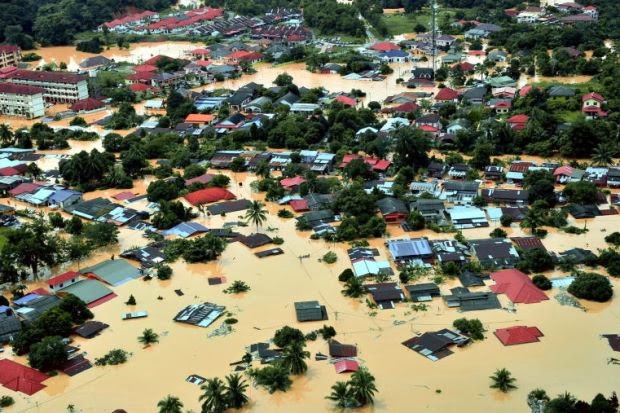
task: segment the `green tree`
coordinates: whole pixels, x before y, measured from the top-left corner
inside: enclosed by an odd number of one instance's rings
[[[548,206],[554,206],[556,202],[556,198],[554,189],[555,181],[554,176],[548,170],[536,170],[532,171],[528,171],[525,175],[524,182],[524,187],[528,192],[528,200],[530,205],[539,200],[545,201]]]
[[[38,343],[33,344],[30,348],[28,356],[29,362],[33,368],[43,371],[48,371],[58,368],[67,361],[67,345],[63,342],[61,337],[57,336],[48,336],[50,337],[45,337]]]
[[[592,154],[592,160],[595,165],[601,166],[605,166],[609,165],[613,163],[613,159],[618,153],[618,147],[617,143],[611,141],[599,143],[595,148]]]
[[[495,372],[490,378],[492,382],[490,388],[497,389],[505,393],[511,390],[516,388],[515,384],[516,380],[507,369],[503,368],[495,371]]]
[[[77,264],[79,270],[81,261],[91,255],[93,251],[93,247],[91,243],[85,240],[81,237],[77,237],[73,236],[64,245],[65,250],[67,258]]]
[[[90,241],[95,247],[101,247],[118,243],[118,237],[119,231],[117,226],[113,224],[105,222],[94,222],[96,223],[91,223],[85,226],[83,232],[84,237]]]
[[[304,334],[298,329],[287,326],[284,326],[276,331],[273,340],[274,344],[279,347],[283,348],[299,343],[304,343],[305,339]]]
[[[559,395],[555,398],[551,400],[546,404],[544,409],[544,413],[578,413],[578,410],[576,406],[577,400],[572,394],[566,392],[563,394]]]
[[[260,369],[250,369],[248,372],[249,376],[253,379],[256,385],[263,386],[271,393],[278,391],[287,391],[291,386],[292,382],[289,376],[289,370],[280,363],[276,363]]]
[[[203,392],[199,399],[202,403],[202,413],[221,413],[225,411],[228,406],[226,395],[226,389],[222,380],[218,378],[207,379],[207,381],[200,387]]]
[[[267,217],[267,212],[264,208],[264,204],[259,201],[253,201],[247,210],[245,214],[245,219],[247,223],[251,223],[256,225],[256,231],[258,232],[260,226],[266,221]]]
[[[574,280],[569,286],[567,290],[568,292],[578,298],[600,302],[606,302],[613,296],[613,288],[608,278],[598,274],[592,273],[579,273]]]
[[[348,280],[345,284],[345,288],[342,290],[342,294],[348,297],[357,298],[361,296],[366,293],[365,289],[361,281],[357,277],[353,277]]]
[[[535,233],[537,228],[545,225],[546,220],[546,216],[547,204],[543,201],[536,201],[528,210],[525,214],[523,219],[520,225],[524,228],[530,228],[531,232]]]
[[[563,193],[567,198],[569,202],[577,204],[592,204],[596,203],[597,195],[598,191],[595,184],[591,182],[587,181],[580,181],[576,182],[569,182],[565,187]]]
[[[81,324],[88,320],[93,318],[95,316],[93,314],[87,306],[86,303],[76,296],[72,294],[68,294],[63,298],[59,304],[58,308],[59,308],[67,313],[71,316],[71,319],[74,324]]]
[[[143,149],[138,145],[133,145],[126,151],[121,154],[121,158],[122,166],[124,170],[129,176],[136,177],[141,175],[142,171],[148,164],[146,159],[146,155]]]
[[[306,372],[308,368],[305,359],[310,358],[310,352],[304,350],[305,342],[301,341],[297,341],[290,344],[285,347],[283,353],[283,357],[282,362],[285,367],[294,375],[298,375],[302,374]]]
[[[331,388],[331,393],[325,398],[334,402],[338,408],[343,409],[353,407],[354,401],[352,390],[348,382],[338,381]]]
[[[183,404],[177,396],[168,395],[157,403],[158,413],[182,413]]]
[[[362,366],[357,371],[352,374],[350,382],[351,391],[354,398],[360,406],[363,406],[374,403],[374,394],[378,391],[376,386],[374,377],[367,368]]]
[[[237,409],[241,408],[249,402],[249,399],[246,394],[247,389],[248,385],[245,380],[242,379],[240,375],[235,373],[226,376],[226,385],[225,398],[226,398],[228,407],[232,408]]]
[[[427,136],[420,129],[404,128],[398,128],[394,133],[394,143],[395,163],[397,168],[411,166],[417,169],[426,167],[429,163],[428,153],[430,149],[430,142]]]
[[[144,345],[146,347],[159,342],[159,335],[149,328],[143,330],[142,335],[138,337],[138,341]]]

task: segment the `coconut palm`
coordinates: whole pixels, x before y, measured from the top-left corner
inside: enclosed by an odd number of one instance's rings
[[[365,291],[364,287],[361,281],[357,277],[353,277],[345,283],[345,287],[342,291],[343,295],[348,297],[357,298],[363,295]]]
[[[525,212],[523,220],[520,225],[524,228],[530,228],[533,234],[537,228],[542,226],[545,224],[547,211],[546,207],[546,203],[543,201],[537,201]]]
[[[158,334],[153,331],[152,329],[148,328],[143,331],[142,335],[138,337],[138,341],[146,346],[157,343],[159,342],[159,338]]]
[[[2,147],[11,146],[14,142],[14,135],[12,131],[8,125],[3,123],[4,124],[0,124],[0,144]]]
[[[248,403],[249,399],[246,394],[246,390],[248,386],[245,380],[243,380],[239,374],[231,374],[226,377],[226,387],[225,396],[229,407],[237,409],[242,407]]]
[[[547,403],[551,400],[550,399],[545,390],[537,388],[529,392],[527,399],[527,403],[530,408],[533,412],[542,412],[545,405]]]
[[[159,408],[158,413],[182,413],[183,404],[178,397],[173,396],[169,395],[158,402],[157,407]]]
[[[268,164],[266,161],[263,161],[259,162],[255,169],[255,174],[263,178],[268,178],[270,175],[270,169]]]
[[[516,380],[507,369],[503,368],[497,370],[490,378],[492,381],[490,388],[494,388],[499,390],[503,392],[507,392],[517,387],[513,384]]]
[[[202,413],[222,413],[228,408],[225,392],[226,388],[222,380],[218,378],[214,378],[206,380],[206,383],[201,386],[202,394],[199,399],[202,403]]]
[[[341,409],[344,409],[352,406],[353,397],[352,396],[352,390],[347,382],[338,381],[331,388],[332,390],[329,396],[326,396],[326,399],[330,400],[336,403],[337,407]]]
[[[612,142],[606,142],[602,143],[599,143],[594,150],[592,156],[592,160],[595,165],[604,166],[611,164],[613,160],[613,157],[617,155],[618,151],[617,145]]]
[[[263,224],[267,219],[266,215],[267,213],[262,202],[258,201],[253,201],[250,206],[246,212],[245,217],[246,222],[255,224],[258,232],[259,226]]]
[[[305,359],[310,357],[310,353],[304,349],[305,343],[303,342],[293,342],[284,348],[283,355],[283,364],[292,374],[297,375],[302,374],[306,372],[308,368]]]
[[[374,403],[374,395],[377,389],[374,376],[370,373],[368,369],[364,367],[360,367],[360,369],[352,374],[350,382],[353,398],[362,406]]]

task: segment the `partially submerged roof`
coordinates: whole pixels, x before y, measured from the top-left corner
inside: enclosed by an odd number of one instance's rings
[[[127,261],[123,259],[116,259],[114,260],[107,260],[99,263],[93,266],[82,269],[80,273],[89,275],[91,274],[113,286],[118,286],[134,279],[138,278],[142,275],[139,270],[133,266]]]
[[[11,390],[21,392],[28,395],[32,395],[46,387],[46,386],[41,383],[49,378],[46,374],[32,368],[23,365],[11,360],[5,359],[0,359],[0,384]]]
[[[74,295],[86,303],[89,308],[95,307],[116,297],[116,295],[113,291],[100,281],[92,279],[86,279],[70,285],[60,290],[58,294],[69,293]]]
[[[498,329],[494,332],[495,335],[504,346],[523,344],[541,341],[538,339],[544,335],[537,327],[515,326],[506,328]]]
[[[174,235],[178,236],[182,238],[186,238],[200,233],[209,232],[208,228],[199,223],[195,222],[182,222],[171,228],[162,232],[162,235],[166,236],[169,235]]]
[[[248,209],[252,202],[244,198],[239,200],[235,200],[217,203],[207,207],[207,211],[214,215],[219,215],[223,213],[229,213],[236,212]]]
[[[265,234],[260,233],[256,233],[248,236],[242,236],[238,237],[238,241],[249,248],[256,248],[273,242],[272,238]]]
[[[327,312],[325,306],[320,305],[319,301],[306,301],[302,302],[295,302],[294,304],[297,320],[301,322],[310,321],[320,321],[328,319]]]
[[[402,343],[404,345],[432,361],[437,361],[454,353],[449,348],[453,346],[453,345],[462,346],[468,343],[470,339],[467,337],[453,331],[447,329],[443,329],[435,332],[428,332],[410,339]]]
[[[503,293],[507,295],[510,300],[514,303],[537,303],[549,299],[545,293],[533,284],[531,280],[527,275],[516,269],[508,269],[491,273],[491,278],[497,283],[490,287],[491,290],[499,294]]]
[[[175,321],[198,326],[201,327],[207,327],[211,324],[224,313],[225,307],[211,303],[206,302],[199,304],[193,304],[189,305],[179,312],[174,318]]]
[[[358,370],[359,369],[359,365],[357,361],[353,360],[340,360],[334,363],[334,365],[335,369],[338,374],[348,372],[354,372]]]
[[[357,357],[357,346],[348,344],[343,344],[335,340],[331,340],[329,343],[329,355],[336,358],[347,357]]]
[[[100,332],[109,327],[109,325],[98,321],[90,320],[92,321],[87,321],[83,324],[75,329],[74,333],[83,338],[91,338],[99,334]]]

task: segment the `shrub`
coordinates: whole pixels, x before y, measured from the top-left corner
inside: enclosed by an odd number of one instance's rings
[[[485,330],[480,320],[478,319],[470,319],[462,318],[454,321],[452,325],[462,333],[468,336],[473,340],[483,340]]]
[[[283,348],[291,344],[304,342],[304,334],[298,329],[286,326],[278,330],[277,330],[274,336],[273,341],[276,346]]]
[[[500,218],[500,222],[503,227],[510,227],[513,222],[513,218],[511,216],[507,215],[502,215]]]
[[[112,365],[117,365],[122,364],[126,362],[130,353],[127,352],[121,349],[113,349],[101,358],[95,358],[95,365],[99,366]]]
[[[278,236],[276,236],[272,238],[272,240],[273,244],[278,245],[280,245],[284,243],[284,239]]]
[[[548,290],[552,288],[552,284],[551,282],[545,275],[539,274],[540,275],[535,275],[532,279],[533,282],[539,289],[544,290]]]
[[[335,337],[337,333],[336,332],[335,328],[331,326],[324,325],[321,329],[318,330],[318,333],[321,334],[321,335],[324,340],[328,340],[331,338]]]
[[[132,295],[130,295],[129,299],[124,303],[127,305],[136,305],[136,301],[134,296]]]
[[[507,232],[500,228],[496,228],[489,234],[491,238],[506,238],[507,236]]]
[[[568,292],[578,298],[600,302],[606,302],[613,296],[613,290],[610,281],[604,276],[594,273],[579,273],[568,288]]]
[[[4,408],[12,405],[16,402],[14,400],[11,396],[5,395],[1,397],[0,398],[0,407]]]
[[[231,318],[226,318],[224,321],[225,324],[232,325],[238,323],[238,320],[235,318],[229,317]]]
[[[612,234],[608,235],[605,237],[605,241],[608,243],[610,243],[616,246],[620,246],[620,232],[613,232]]]
[[[250,290],[251,289],[249,285],[243,281],[239,280],[235,280],[228,288],[224,290],[224,293],[233,294],[237,294],[246,292]]]
[[[277,214],[278,217],[283,218],[293,218],[294,216],[294,215],[290,210],[284,209],[280,209]]]
[[[343,270],[339,276],[338,275],[338,280],[341,282],[346,282],[348,281],[355,276],[354,272],[350,268],[346,268],[348,269]]]
[[[157,268],[157,273],[156,275],[159,280],[166,280],[170,279],[173,273],[173,271],[171,267],[167,265],[162,265]]]
[[[336,262],[338,258],[336,253],[332,251],[330,251],[326,253],[322,258],[323,261],[328,264],[332,264]]]

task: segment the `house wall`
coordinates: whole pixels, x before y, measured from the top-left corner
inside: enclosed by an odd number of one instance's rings
[[[27,95],[8,93],[0,93],[0,114],[11,116],[17,116],[31,119],[41,117],[45,115],[44,95],[40,93],[32,95]]]

